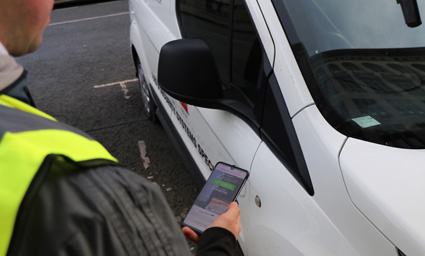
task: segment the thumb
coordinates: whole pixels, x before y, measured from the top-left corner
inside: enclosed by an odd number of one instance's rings
[[[235,202],[231,202],[228,207],[228,209],[226,213],[224,214],[228,214],[231,217],[238,217],[240,214],[240,210],[238,204]]]

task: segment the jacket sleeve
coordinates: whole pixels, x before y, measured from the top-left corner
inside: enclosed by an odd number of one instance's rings
[[[113,166],[105,166],[93,169],[68,172],[60,168],[49,173],[40,190],[35,196],[33,205],[26,213],[27,217],[15,234],[15,242],[7,255],[58,255],[62,256],[81,255],[89,256],[93,255],[167,255],[171,256],[190,255],[190,250],[178,224],[159,187],[146,180],[142,177],[124,168]]]
[[[235,255],[237,243],[235,236],[229,231],[223,228],[217,227],[212,227],[214,228],[209,228],[203,233],[201,237],[198,245],[197,256],[226,256]]]

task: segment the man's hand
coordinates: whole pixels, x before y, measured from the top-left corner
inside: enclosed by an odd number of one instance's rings
[[[237,240],[241,230],[240,219],[240,210],[237,203],[236,202],[232,202],[229,206],[227,211],[221,215],[215,220],[213,222],[210,226],[211,227],[220,227],[229,230],[235,237]],[[193,230],[188,227],[183,227],[182,231],[187,238],[196,243],[198,243],[200,238]]]

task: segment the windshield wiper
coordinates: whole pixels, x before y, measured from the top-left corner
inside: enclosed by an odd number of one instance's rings
[[[402,10],[406,25],[410,27],[417,27],[421,24],[421,20],[418,8],[417,1],[415,0],[397,0],[397,3],[401,5]]]

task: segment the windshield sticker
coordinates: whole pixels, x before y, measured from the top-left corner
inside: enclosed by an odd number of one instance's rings
[[[365,117],[360,117],[352,119],[355,122],[361,127],[364,128],[368,128],[374,126],[382,124],[377,121],[377,120],[370,116],[363,116]]]

